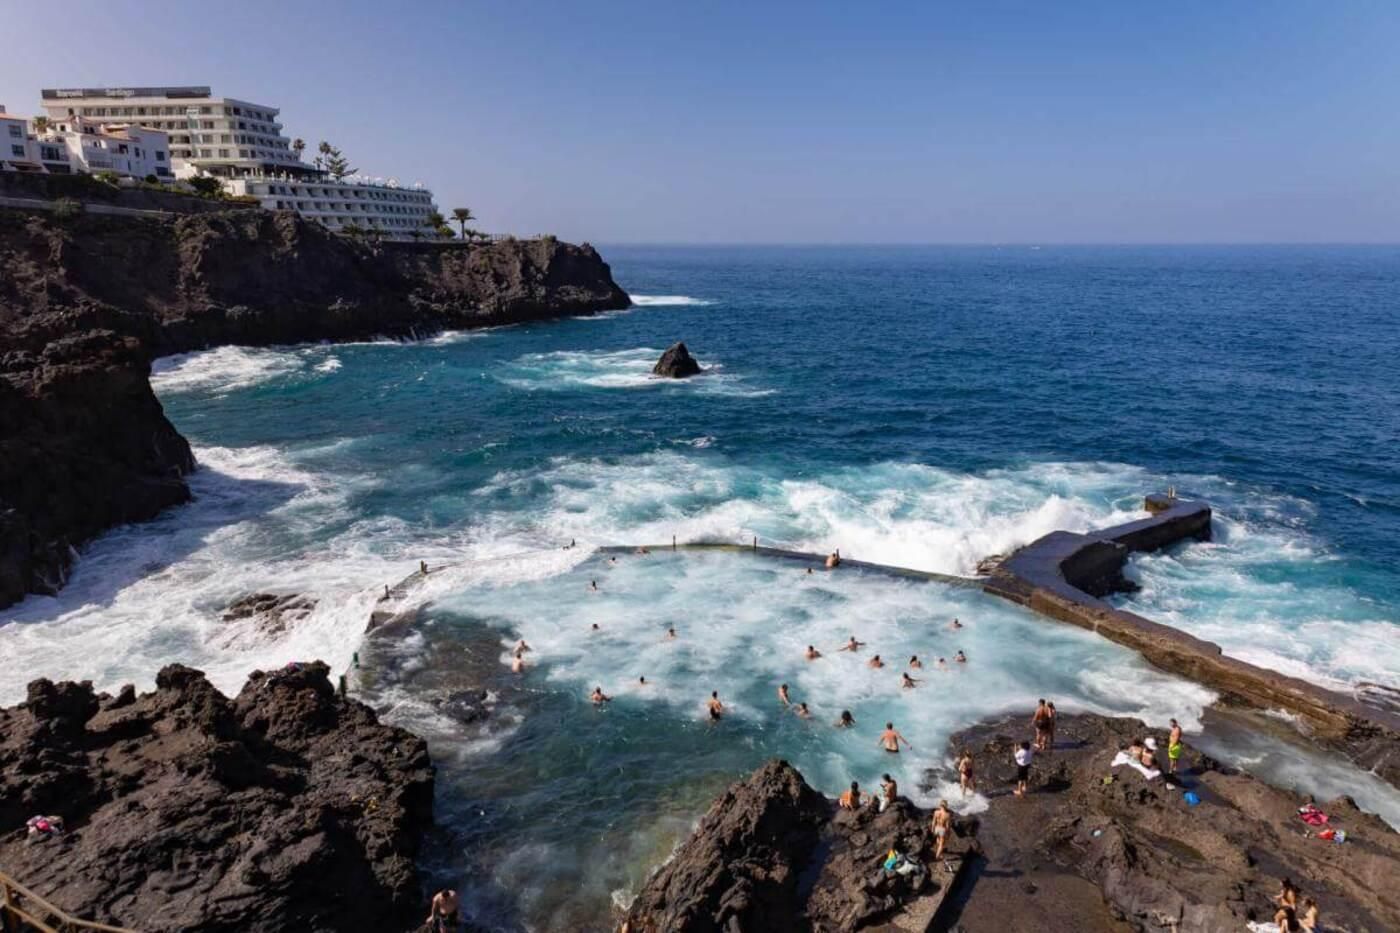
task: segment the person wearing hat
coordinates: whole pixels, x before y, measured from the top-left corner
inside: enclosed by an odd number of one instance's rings
[[[1155,756],[1157,745],[1155,738],[1149,736],[1146,738],[1140,760],[1143,765],[1150,769],[1157,770],[1157,764]]]

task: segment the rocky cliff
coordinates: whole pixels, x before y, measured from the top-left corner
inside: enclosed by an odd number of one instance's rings
[[[626,307],[629,302],[596,250],[548,239],[477,244],[403,243],[372,246],[341,238],[288,212],[234,211],[147,219],[94,215],[60,219],[48,214],[0,209],[0,608],[31,592],[52,592],[63,584],[75,547],[114,524],[142,520],[190,496],[183,478],[195,465],[188,446],[165,418],[148,382],[150,360],[160,355],[231,343],[258,345],[385,336],[403,337]]]
[[[324,664],[315,662],[268,674],[255,672],[235,699],[224,698],[198,671],[172,664],[158,674],[156,691],[138,697],[129,686],[114,697],[94,694],[90,684],[31,682],[26,703],[0,711],[0,865],[72,915],[147,931],[410,930],[424,913],[414,855],[431,819],[434,778],[425,743],[401,729],[380,724],[370,707],[335,696]],[[30,833],[25,825],[34,816],[60,818],[63,833]]]

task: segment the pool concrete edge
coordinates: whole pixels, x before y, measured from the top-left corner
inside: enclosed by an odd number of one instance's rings
[[[1192,680],[1221,693],[1221,702],[1257,708],[1282,710],[1298,717],[1310,737],[1344,753],[1353,761],[1400,788],[1400,717],[1311,683],[1225,656],[1219,645],[1106,603],[1101,596],[1131,588],[1120,571],[1133,552],[1158,550],[1188,540],[1209,540],[1212,514],[1208,503],[1150,495],[1145,502],[1151,517],[1087,534],[1054,531],[1010,554],[982,582],[983,590],[1053,619],[1083,628],[1137,652],[1157,668]]]

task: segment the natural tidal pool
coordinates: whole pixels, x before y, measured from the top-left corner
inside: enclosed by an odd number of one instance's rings
[[[563,572],[523,582],[496,583],[488,566],[455,566],[433,584],[441,592],[410,626],[368,639],[360,673],[366,696],[394,720],[428,737],[440,767],[439,814],[445,829],[429,861],[442,878],[488,880],[468,893],[483,918],[507,925],[513,911],[536,929],[604,928],[613,902],[625,902],[724,786],[774,756],[791,760],[814,786],[834,796],[853,779],[874,788],[884,772],[893,775],[907,795],[927,806],[946,795],[973,812],[987,805],[981,796],[962,801],[947,769],[950,734],[984,717],[1033,706],[1037,697],[1053,698],[1062,711],[1086,710],[1139,717],[1160,727],[1173,715],[1193,730],[1212,692],[1162,673],[1088,633],[1053,624],[975,590],[845,568],[808,574],[805,563],[736,552],[660,552],[590,556]],[[486,720],[468,725],[452,715],[451,695],[479,683],[492,693]],[[896,756],[884,752],[876,741],[885,721],[892,721],[914,747]],[[521,637],[532,647],[524,673],[510,673],[508,649]],[[777,699],[781,683],[812,712],[806,720]],[[709,721],[704,701],[716,690],[728,711],[719,723]],[[599,708],[587,696],[597,685],[614,699]],[[851,635],[867,644],[858,652],[839,651]],[[855,728],[833,725],[844,709],[854,714]],[[915,688],[901,687],[901,671],[918,679]],[[808,644],[823,657],[806,660]],[[887,666],[869,667],[876,653]],[[915,654],[927,665],[910,669]]]

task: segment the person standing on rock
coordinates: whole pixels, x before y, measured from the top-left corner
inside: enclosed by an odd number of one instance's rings
[[[1173,717],[1170,721],[1170,728],[1167,751],[1169,764],[1168,771],[1172,774],[1176,773],[1183,748],[1182,740],[1183,732],[1177,720]]]
[[[717,691],[713,691],[707,702],[708,715],[712,722],[720,720],[724,712],[723,703],[719,700]]]
[[[935,840],[935,849],[934,856],[935,862],[943,857],[947,836],[952,826],[952,815],[949,809],[947,799],[942,799],[939,803],[932,816],[931,825]]]
[[[1031,722],[1035,731],[1035,750],[1044,750],[1048,736],[1048,725],[1050,714],[1044,698],[1040,698],[1036,709],[1033,715]]]
[[[458,929],[459,899],[456,891],[451,889],[443,889],[436,893],[432,899],[430,913],[427,923],[431,933],[455,933]]]
[[[1015,796],[1024,796],[1028,788],[1030,766],[1034,756],[1031,743],[1023,741],[1014,754],[1014,760],[1017,767],[1017,786],[1015,792]]]
[[[970,750],[965,748],[957,763],[961,791],[964,797],[970,792],[975,793],[976,789],[974,760]]]
[[[887,722],[885,728],[879,739],[880,744],[887,753],[899,754],[901,742],[912,751],[912,746],[893,726],[892,722]]]

